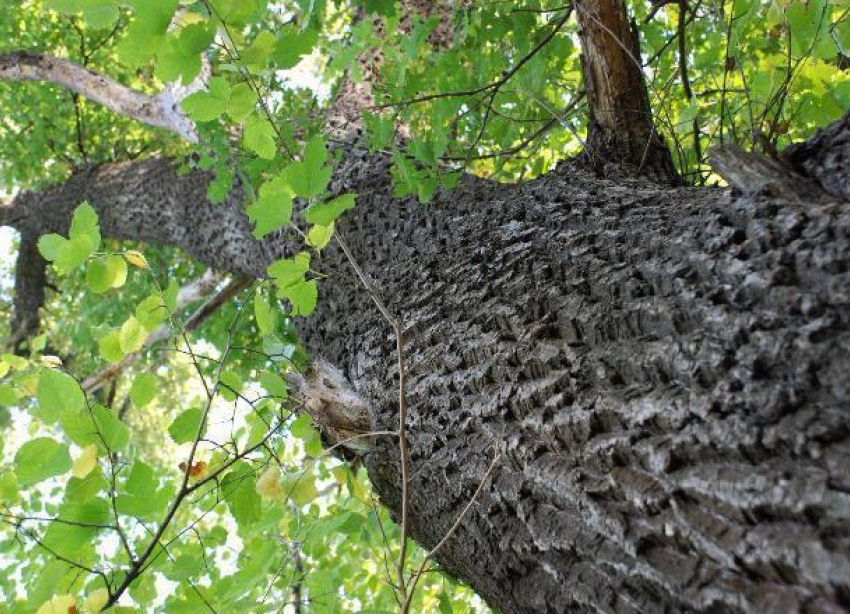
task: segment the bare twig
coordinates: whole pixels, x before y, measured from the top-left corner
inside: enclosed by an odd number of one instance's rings
[[[373,110],[381,110],[392,107],[408,106],[436,99],[471,96],[487,92],[489,96],[493,97],[503,85],[509,81],[513,76],[545,46],[549,43],[562,28],[571,15],[572,10],[567,10],[564,16],[556,22],[549,33],[531,50],[512,67],[504,72],[501,78],[491,83],[474,89],[431,94],[403,101],[393,102],[377,105]]]
[[[110,365],[83,381],[81,385],[86,392],[91,393],[99,390],[131,364],[137,360],[142,351],[171,336],[173,330],[169,324],[163,324],[149,334],[144,343],[142,350],[127,355],[119,362]],[[245,278],[236,278],[194,312],[183,325],[182,330],[191,331],[197,328],[201,323],[229,300],[247,286],[249,280]],[[203,276],[179,289],[177,300],[177,311],[209,294],[222,280],[223,276],[208,270]]]
[[[410,587],[404,603],[402,607],[402,614],[408,614],[417,584],[425,570],[425,567],[429,560],[436,556],[446,543],[457,531],[474,506],[489,478],[495,469],[499,460],[501,459],[501,454],[497,453],[487,470],[474,494],[464,509],[444,536],[437,545],[428,552],[423,559],[415,575],[411,578]]]
[[[401,510],[401,538],[398,571],[399,588],[404,599],[406,592],[404,578],[404,571],[406,556],[406,545],[408,530],[408,502],[409,476],[407,440],[406,431],[407,413],[406,372],[404,356],[404,338],[401,323],[389,310],[358,263],[341,235],[336,233],[335,238],[378,309],[393,329],[395,334],[399,373],[399,428],[398,433],[401,470],[401,493],[402,497]]]

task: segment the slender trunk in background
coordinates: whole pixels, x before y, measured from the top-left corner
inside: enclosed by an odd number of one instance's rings
[[[652,112],[642,69],[637,30],[629,20],[623,0],[576,0],[574,7],[580,28],[579,36],[582,50],[581,61],[590,109],[589,126],[585,155],[594,168],[609,163],[624,163],[637,168],[643,174],[665,183],[677,183],[678,179],[668,147],[655,129]]]

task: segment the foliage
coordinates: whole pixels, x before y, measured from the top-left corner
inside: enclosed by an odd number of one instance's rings
[[[0,512],[1,612],[67,611],[70,602],[96,612],[126,587],[118,604],[158,611],[278,611],[293,599],[303,599],[315,611],[391,611],[397,608],[392,567],[399,550],[399,531],[372,496],[363,470],[355,470],[323,447],[322,437],[290,399],[285,375],[307,363],[292,322],[313,312],[321,298],[320,280],[310,265],[332,239],[337,219],[356,204],[356,195],[328,190],[336,159],[321,118],[346,78],[371,80],[374,105],[364,116],[366,144],[392,154],[396,193],[429,201],[438,189],[451,189],[462,170],[512,180],[540,175],[566,156],[579,152],[587,128],[575,24],[558,1],[460,2],[448,18],[451,46],[437,45],[438,18],[406,20],[400,5],[382,1],[153,0],[24,0],[0,10],[0,53],[25,48],[67,57],[149,94],[173,82],[189,84],[201,74],[204,56],[213,68],[206,88],[187,97],[182,108],[197,124],[201,142],[194,148],[118,116],[60,88],[30,83],[0,83],[2,178],[9,191],[57,181],[79,166],[153,154],[184,155],[184,167],[213,171],[208,197],[221,202],[238,179],[248,195],[247,211],[257,238],[301,228],[304,249],[269,266],[267,279],[253,285],[192,333],[182,327],[193,305],[177,305],[178,284],[201,275],[200,267],[172,249],[103,241],[94,209],[82,202],[67,233],[42,236],[39,247],[61,292],[52,297],[44,335],[31,342],[28,356],[0,355]],[[704,156],[709,145],[729,141],[770,151],[806,135],[850,107],[850,5],[847,0],[688,0],[654,9],[648,2],[629,5],[641,32],[643,64],[659,129],[672,145],[678,169],[695,184],[710,179]],[[480,607],[471,593],[446,576],[433,576],[420,588],[414,610],[450,612]],[[103,388],[84,386],[87,375],[125,365]],[[381,48],[382,62],[361,64],[365,50]],[[169,341],[148,346],[148,336],[165,328]],[[372,17],[352,21],[359,7]],[[310,87],[294,87],[306,72]]]

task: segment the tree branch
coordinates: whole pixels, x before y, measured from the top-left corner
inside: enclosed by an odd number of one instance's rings
[[[69,89],[120,114],[134,119],[150,126],[167,130],[190,142],[197,142],[198,138],[193,122],[187,118],[178,104],[194,87],[184,88],[170,86],[157,95],[151,96],[123,85],[103,75],[68,60],[44,54],[17,51],[0,55],[0,80],[13,81],[43,81]]]
[[[86,379],[82,384],[82,388],[89,393],[95,392],[100,389],[136,360],[142,351],[167,338],[172,334],[171,327],[167,324],[162,324],[147,336],[141,351],[129,354],[121,361],[110,365]],[[196,329],[201,323],[241,290],[245,288],[249,280],[243,276],[233,280],[195,311],[182,327],[184,331],[190,331]],[[177,302],[177,311],[191,303],[207,296],[222,281],[222,275],[208,270],[202,277],[182,287],[178,293]]]
[[[7,342],[8,347],[18,351],[26,340],[38,333],[40,324],[38,312],[44,302],[46,282],[46,262],[37,249],[38,234],[23,232],[21,236],[15,274],[15,297],[10,327],[11,334]]]
[[[791,145],[782,152],[781,156],[783,160],[790,164],[797,170],[817,180],[826,191],[837,197],[850,201],[850,110],[842,118],[822,129],[805,141]]]

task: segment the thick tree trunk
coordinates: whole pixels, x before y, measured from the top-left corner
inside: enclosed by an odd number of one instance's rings
[[[349,156],[335,187],[359,192],[358,206],[338,225],[358,261],[405,327],[409,379],[412,536],[429,547],[441,539],[471,497],[496,452],[503,457],[473,511],[439,554],[440,562],[505,612],[840,611],[850,605],[850,212],[840,203],[803,204],[762,196],[733,197],[727,190],[667,189],[643,180],[601,180],[567,166],[522,187],[508,187],[468,178],[459,189],[428,206],[392,197],[387,159]],[[213,267],[260,276],[267,262],[287,250],[280,236],[256,244],[239,205],[238,190],[224,206],[205,202],[203,174],[176,177],[168,160],[100,168],[49,193],[19,197],[12,216],[28,211],[28,226],[61,231],[72,206],[86,198],[99,210],[105,235],[178,245]],[[328,278],[321,285],[318,313],[301,323],[301,333],[311,350],[340,369],[367,404],[376,430],[397,429],[397,371],[392,331],[333,244],[315,264]],[[391,510],[401,508],[397,443],[385,438],[375,441],[365,460],[375,487]]]

